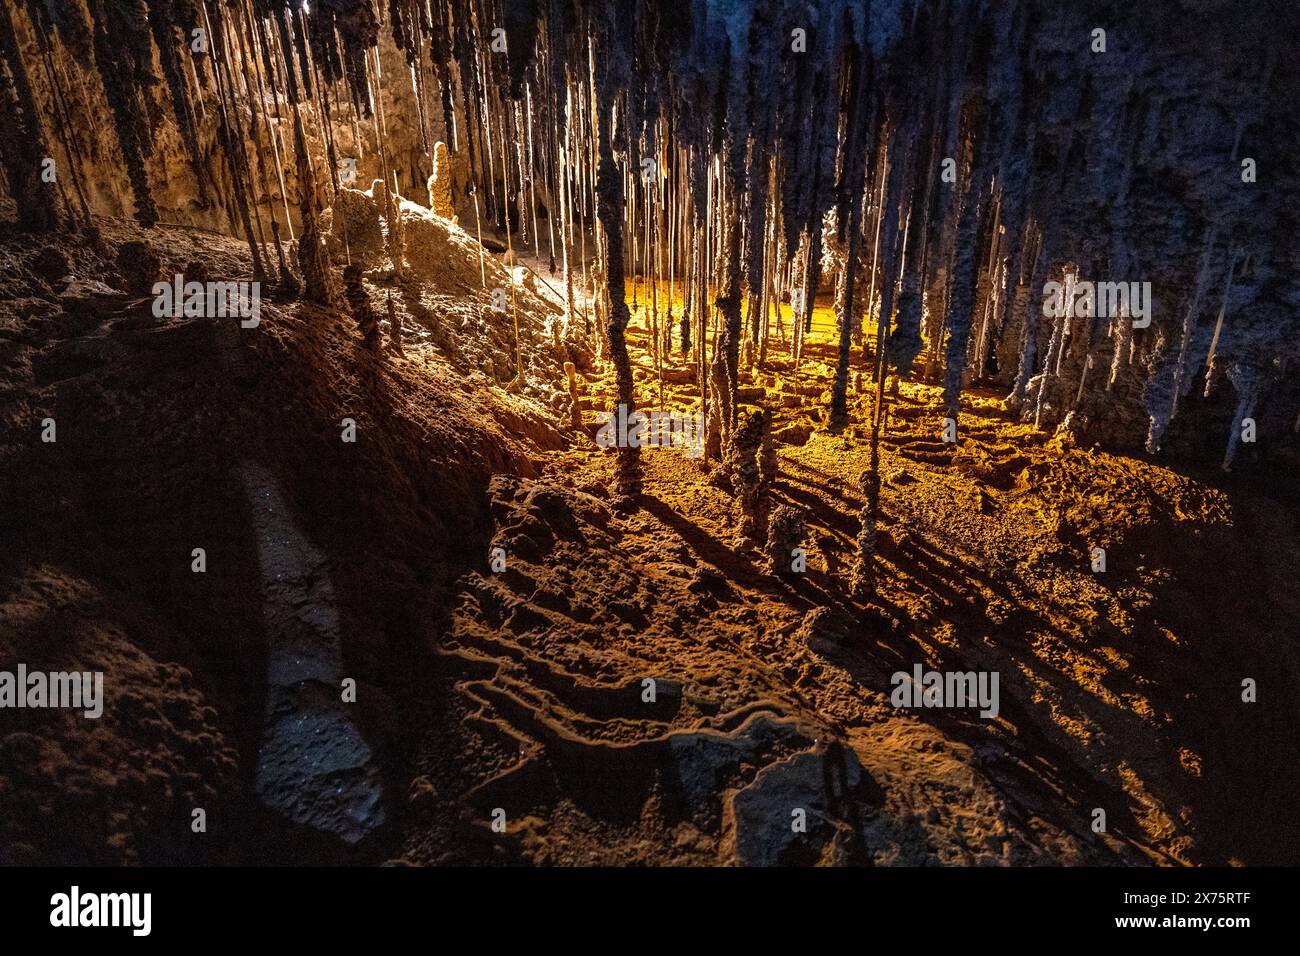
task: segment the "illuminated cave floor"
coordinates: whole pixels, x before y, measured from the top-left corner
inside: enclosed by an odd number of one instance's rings
[[[868,862],[878,864],[1278,863],[1297,859],[1297,746],[1282,707],[1242,703],[1243,677],[1288,698],[1297,684],[1296,591],[1286,583],[1297,561],[1295,512],[1268,498],[1220,490],[1165,467],[1078,446],[1010,419],[998,392],[967,392],[957,448],[940,443],[939,389],[904,382],[884,441],[879,606],[861,609],[847,598],[867,454],[867,398],[854,395],[854,424],[837,436],[823,427],[835,352],[820,329],[795,380],[779,346],[765,369],[741,379],[752,406],[762,385],[783,441],[775,500],[801,510],[808,524],[808,573],[784,582],[769,576],[756,549],[736,544],[736,505],[700,465],[673,449],[644,450],[645,494],[640,509],[627,515],[608,509],[613,454],[594,448],[550,453],[542,482],[500,481],[494,489],[495,538],[509,556],[505,574],[483,568],[466,576],[444,650],[456,689],[452,739],[430,748],[418,787],[443,778],[472,780],[468,818],[500,859],[547,863]],[[986,721],[973,711],[893,709],[890,674],[924,668],[999,672],[1002,713]],[[642,406],[684,409],[699,401],[694,385],[668,385],[660,406],[640,316],[630,333]],[[586,422],[613,402],[613,375],[611,371],[583,382]],[[404,848],[412,862],[460,858],[460,852],[413,833]],[[816,823],[792,836],[791,813],[804,805]],[[489,831],[493,811],[503,814],[508,843]],[[1093,546],[1106,549],[1105,573],[1090,570]],[[646,678],[656,680],[657,702],[641,701]],[[1104,834],[1092,831],[1098,807],[1106,812]]]
[[[1295,508],[1249,478],[1190,472],[1077,446],[1010,420],[996,392],[967,393],[955,449],[940,443],[938,390],[904,382],[883,443],[880,603],[857,606],[847,596],[866,463],[865,399],[852,393],[853,424],[829,435],[822,425],[833,351],[821,322],[797,378],[775,341],[767,367],[741,381],[751,403],[763,395],[778,416],[780,474],[774,496],[806,515],[808,567],[799,577],[775,580],[752,548],[737,545],[735,503],[695,461],[674,450],[645,450],[642,507],[629,513],[610,509],[613,457],[593,445],[562,449],[538,408],[474,371],[483,330],[493,335],[499,382],[509,324],[491,328],[489,293],[479,288],[477,254],[461,268],[469,288],[426,287],[421,301],[393,296],[409,334],[404,358],[364,354],[349,317],[267,300],[261,327],[240,334],[208,320],[157,320],[124,293],[59,298],[16,266],[32,255],[20,238],[0,247],[0,491],[10,545],[0,553],[0,658],[108,671],[105,718],[90,728],[62,715],[27,711],[0,742],[0,852],[15,862],[280,862],[341,859],[310,834],[286,831],[255,806],[257,758],[267,709],[267,611],[322,620],[312,600],[325,578],[282,589],[280,605],[263,577],[244,463],[255,462],[273,479],[305,544],[304,565],[327,572],[343,675],[358,677],[356,725],[379,768],[387,800],[385,833],[340,857],[346,861],[655,864],[843,862],[876,864],[1294,863],[1300,860],[1300,744],[1294,731],[1300,538]],[[1001,712],[894,709],[890,675],[919,665],[940,670],[997,671]],[[166,273],[201,255],[222,275],[248,275],[247,249],[235,240],[159,227]],[[610,402],[613,371],[582,377],[587,430]],[[642,315],[630,331],[640,401],[655,395]],[[670,361],[665,407],[687,409],[698,399],[679,356]],[[69,244],[79,274],[110,278],[111,266]],[[207,840],[189,834],[189,808],[212,809]],[[59,418],[59,444],[42,447],[32,422]],[[381,269],[368,276],[373,305],[383,309],[386,280]],[[104,225],[109,245],[141,237],[133,227]],[[354,415],[361,438],[339,442],[339,420]],[[191,547],[207,546],[207,573],[191,574]],[[1241,702],[1241,680],[1258,681],[1260,703]],[[1089,548],[1106,548],[1107,571],[1090,571]],[[504,547],[508,569],[491,571],[489,548]],[[1106,811],[1106,833],[1094,833],[1095,810]]]

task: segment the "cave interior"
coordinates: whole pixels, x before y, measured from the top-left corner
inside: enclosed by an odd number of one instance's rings
[[[1300,117],[1300,13],[1292,2],[965,0],[0,0],[0,671],[102,673],[103,715],[34,703],[25,678],[0,693],[0,863],[52,864],[1159,865],[1300,864],[1300,591]]]

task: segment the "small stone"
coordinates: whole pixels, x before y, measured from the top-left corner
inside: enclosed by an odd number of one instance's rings
[[[814,651],[823,652],[846,646],[850,640],[852,623],[843,613],[829,607],[816,607],[806,614],[792,636]]]

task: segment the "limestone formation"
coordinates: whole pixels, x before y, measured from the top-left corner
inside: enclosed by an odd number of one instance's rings
[[[804,548],[805,526],[801,514],[795,509],[787,505],[778,505],[772,512],[768,524],[767,537],[764,552],[769,572],[780,575],[797,573],[797,558],[796,549]]]
[[[434,145],[433,172],[428,181],[429,207],[435,215],[456,224],[457,218],[452,199],[452,184],[453,174],[451,157],[445,142],[439,141]]]
[[[375,314],[363,281],[363,268],[360,263],[353,263],[344,270],[345,297],[352,315],[361,333],[363,346],[371,352],[378,352],[380,347],[380,327],[378,318]]]

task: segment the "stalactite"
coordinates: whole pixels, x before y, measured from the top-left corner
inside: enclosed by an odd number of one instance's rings
[[[13,119],[15,129],[0,138],[0,152],[9,186],[17,207],[18,225],[25,230],[44,231],[55,227],[59,220],[54,187],[43,178],[43,159],[48,155],[43,126],[18,43],[16,30],[7,5],[0,12],[0,60],[7,75],[7,81],[0,89],[0,101],[5,107],[4,112]]]
[[[233,188],[235,208],[249,245],[255,281],[265,280],[265,270],[253,231],[251,205],[251,175],[244,145],[246,141],[238,116],[235,85],[228,61],[232,55],[225,23],[225,10],[215,6],[208,15],[218,95],[220,116],[219,133],[223,156],[229,166]]]
[[[1190,391],[1196,369],[1187,367],[1195,350],[1197,325],[1201,303],[1210,278],[1210,267],[1217,237],[1217,230],[1212,225],[1208,230],[1194,286],[1184,318],[1178,358],[1175,369],[1170,419],[1177,414],[1180,399]]]
[[[1205,413],[1186,397],[1203,362],[1208,386],[1246,356],[1263,368],[1293,354],[1295,337],[1273,336],[1261,316],[1294,313],[1284,232],[1262,189],[1241,188],[1231,177],[1188,172],[1177,124],[1193,119],[1215,163],[1259,152],[1255,131],[1273,126],[1293,67],[1262,63],[1247,92],[1225,92],[1203,109],[1155,88],[1133,62],[1154,52],[1179,69],[1170,52],[1144,36],[1102,58],[1059,41],[1078,17],[1033,5],[954,0],[909,5],[846,0],[576,4],[561,0],[369,0],[113,0],[89,0],[89,21],[77,0],[27,0],[15,15],[31,17],[42,63],[24,63],[16,44],[5,55],[5,102],[19,119],[49,106],[50,134],[74,170],[92,162],[66,106],[93,55],[140,221],[158,220],[151,185],[158,111],[194,172],[200,205],[206,190],[248,241],[256,272],[279,259],[282,285],[292,286],[278,227],[302,228],[296,250],[308,298],[328,302],[334,293],[317,220],[327,193],[339,191],[336,135],[380,167],[381,201],[435,173],[430,201],[442,217],[475,205],[475,230],[490,244],[495,226],[563,272],[561,341],[576,345],[588,332],[614,365],[619,402],[632,407],[624,276],[635,276],[633,302],[643,301],[655,378],[667,373],[674,344],[688,357],[709,424],[706,447],[716,461],[732,431],[741,361],[768,363],[771,320],[784,341],[782,299],[791,297],[791,366],[779,369],[798,389],[826,258],[836,280],[839,348],[831,394],[831,423],[848,421],[850,351],[862,345],[862,368],[906,377],[918,359],[932,373],[942,355],[945,414],[956,416],[967,380],[1007,386],[1007,408],[1046,428],[1072,413],[1070,428],[1085,426],[1101,390],[1130,413],[1147,411],[1153,448],[1177,415]],[[1073,260],[1080,279],[1153,277],[1181,328],[1135,326],[1126,314],[1087,324],[1043,321],[1039,292]],[[76,174],[55,184],[33,183],[32,159],[49,148],[24,133],[1,145],[14,198],[56,208],[59,188],[87,220],[100,198]],[[380,30],[390,33],[404,66],[381,72]],[[1171,239],[1159,244],[1137,226],[1146,221],[1170,221]],[[287,105],[293,118],[293,163],[279,130]],[[398,122],[399,85],[409,85],[410,126]],[[209,31],[208,54],[186,48],[197,27]],[[173,181],[158,180],[158,203],[175,203]],[[872,411],[873,443],[883,427],[883,396]],[[640,162],[653,155],[659,175],[643,182]],[[401,215],[390,207],[383,215],[400,238]],[[1205,70],[1219,78],[1224,62],[1210,53]],[[1205,309],[1222,298],[1211,337]],[[39,87],[30,107],[21,104],[23,84]],[[497,26],[508,36],[504,54],[492,44]]]
[[[263,28],[264,24],[260,20],[254,21],[252,10],[245,6],[245,27],[248,32],[249,45],[259,50],[261,62],[254,58],[254,72],[257,82],[257,92],[254,114],[258,128],[265,129],[275,167],[276,179],[287,224],[292,238],[293,227],[288,205],[287,192],[276,128],[267,116],[265,102],[266,96],[263,72],[264,66],[270,83],[278,118],[279,98],[274,75],[270,66],[271,58]],[[275,213],[273,209],[270,214],[272,232],[280,265],[281,283],[297,289],[296,281],[287,276]],[[258,151],[264,179],[264,194],[269,205],[271,201],[271,186],[263,152],[259,142]]]
[[[894,257],[901,214],[899,203],[907,163],[901,155],[882,185],[882,195],[886,197],[884,236],[881,241],[881,306],[877,316],[874,376],[875,390],[872,410],[868,468],[860,474],[863,502],[859,518],[859,531],[856,539],[857,553],[850,585],[854,595],[867,599],[875,595],[877,531],[880,514],[880,441],[885,423],[885,382],[890,353],[890,318],[893,300],[895,268]],[[908,144],[909,138],[903,137],[902,142]]]
[[[1248,362],[1234,362],[1228,366],[1227,374],[1237,392],[1238,399],[1230,425],[1227,445],[1222,465],[1224,471],[1231,470],[1241,443],[1245,420],[1253,416],[1261,385],[1261,377],[1258,367]]]
[[[200,206],[205,209],[209,202],[206,170],[200,151],[196,126],[181,58],[184,54],[178,49],[178,44],[189,49],[179,31],[173,0],[148,0],[148,17],[163,74],[169,91],[175,117],[196,182]]]
[[[747,152],[744,162],[743,199],[746,209],[743,279],[750,298],[751,342],[757,337],[756,309],[753,305],[764,287],[768,200],[771,166],[771,112],[768,105],[773,100],[775,73],[767,66],[775,60],[785,35],[775,32],[769,18],[769,4],[758,4],[749,27],[750,43],[747,52],[747,98],[745,109],[749,118]],[[731,111],[738,112],[739,104],[729,104]],[[737,300],[736,309],[739,317],[740,304]]]
[[[847,394],[848,374],[854,319],[854,291],[859,262],[861,235],[861,212],[865,183],[865,168],[863,139],[867,126],[866,119],[870,70],[862,51],[851,60],[849,84],[850,90],[844,120],[848,133],[844,146],[842,181],[836,207],[838,221],[844,231],[841,237],[845,243],[846,255],[842,302],[839,318],[839,345],[836,371],[832,387],[830,422],[832,428],[842,428],[848,424]]]
[[[1037,377],[1037,386],[1034,397],[1034,406],[1033,423],[1036,428],[1042,427],[1044,416],[1058,371],[1067,338],[1069,334],[1070,315],[1058,315],[1054,317],[1042,370]],[[1070,273],[1067,281],[1072,281],[1074,273]]]
[[[1022,331],[1022,340],[1019,365],[1013,389],[1007,399],[1008,409],[1014,413],[1019,413],[1026,398],[1026,391],[1037,364],[1039,332],[1042,304],[1042,300],[1039,294],[1049,273],[1050,251],[1052,247],[1047,234],[1040,231],[1038,245],[1039,249],[1031,274],[1028,299]]]
[[[128,0],[118,3],[107,0],[90,0],[93,26],[94,59],[102,80],[135,199],[136,217],[147,228],[159,220],[145,169],[145,160],[152,148],[141,89],[154,83],[151,71],[152,50],[150,45],[147,12],[143,0]]]
[[[619,413],[627,418],[635,409],[632,371],[624,335],[630,318],[624,290],[623,233],[622,229],[623,177],[614,160],[613,92],[624,84],[629,66],[625,35],[618,15],[626,15],[630,0],[620,0],[611,4],[607,13],[608,19],[606,61],[601,70],[592,72],[596,95],[597,133],[599,156],[598,178],[596,192],[596,212],[603,228],[606,246],[604,283],[610,305],[608,334],[615,371]],[[617,460],[616,493],[623,498],[635,501],[641,493],[639,447],[619,447]]]
[[[1235,248],[1229,253],[1227,274],[1224,284],[1224,292],[1216,320],[1215,327],[1204,364],[1206,369],[1205,380],[1204,397],[1208,398],[1212,391],[1211,381],[1214,375],[1215,363],[1218,346],[1222,335],[1232,289],[1233,279],[1237,261],[1237,257]]]
[[[905,266],[897,304],[897,327],[889,334],[889,362],[898,376],[903,377],[909,374],[913,364],[921,350],[922,287],[924,276],[923,248],[928,226],[926,215],[932,188],[933,166],[927,159],[927,175],[923,176],[919,167],[909,177],[903,202],[907,210],[906,240],[902,255]],[[893,271],[890,267],[882,277],[881,300],[891,301]],[[882,261],[891,266],[893,262],[892,248],[887,248]],[[925,151],[916,149],[914,162],[920,163]],[[887,323],[889,319],[882,303],[881,321]],[[892,217],[897,213],[891,208],[886,215]]]
[[[1177,356],[1169,340],[1169,336],[1162,331],[1157,339],[1157,343],[1150,360],[1150,370],[1143,388],[1143,401],[1149,417],[1149,426],[1145,445],[1147,452],[1153,454],[1159,450],[1166,429],[1169,423],[1169,417],[1173,404],[1172,397],[1175,386],[1175,367],[1177,363]]]
[[[53,94],[54,104],[54,124],[57,137],[72,165],[73,188],[78,200],[83,229],[93,236],[97,236],[98,232],[92,221],[85,185],[85,172],[87,167],[70,112],[65,80],[55,56],[55,50],[47,29],[39,20],[35,20],[45,74]]]
[[[969,333],[971,328],[977,277],[979,237],[985,234],[991,223],[991,204],[988,199],[988,185],[986,181],[989,147],[978,143],[977,131],[974,159],[969,174],[969,187],[957,228],[958,257],[953,270],[953,296],[949,308],[949,336],[945,353],[944,396],[946,417],[956,421],[958,416]],[[987,117],[987,106],[981,102],[973,105],[981,120]]]
[[[57,29],[58,35],[74,59],[83,63],[89,63],[92,55],[92,45],[91,26],[80,0],[28,0],[27,7],[33,21],[43,23],[48,30]]]

